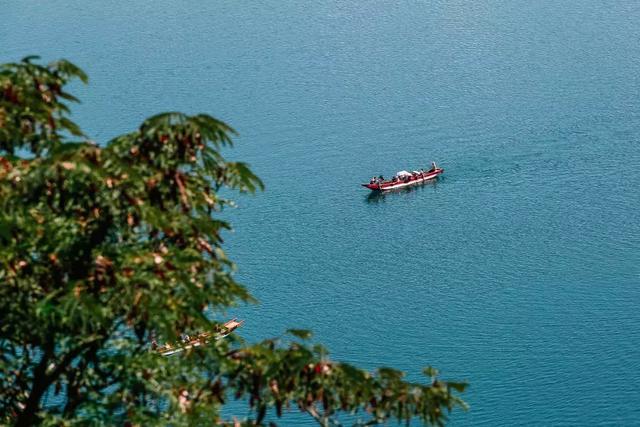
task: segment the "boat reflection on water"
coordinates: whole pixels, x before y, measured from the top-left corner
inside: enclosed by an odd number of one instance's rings
[[[401,195],[406,195],[412,193],[417,194],[420,192],[427,191],[427,189],[431,189],[435,191],[439,181],[444,179],[444,177],[440,177],[437,179],[429,180],[417,186],[412,186],[381,192],[378,191],[372,192],[365,197],[365,201],[367,204],[384,202],[386,198],[392,199]]]

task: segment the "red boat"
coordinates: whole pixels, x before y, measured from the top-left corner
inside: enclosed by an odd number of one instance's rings
[[[433,167],[428,171],[423,170],[410,172],[406,171],[400,171],[390,180],[386,180],[382,177],[372,178],[368,184],[361,184],[362,186],[374,191],[380,191],[380,192],[393,190],[420,184],[436,178],[445,171],[443,168],[439,168],[433,163]]]

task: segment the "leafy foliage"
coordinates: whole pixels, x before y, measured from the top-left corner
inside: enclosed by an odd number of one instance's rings
[[[380,368],[374,375],[348,365],[328,360],[323,347],[305,344],[311,333],[292,328],[293,341],[271,340],[248,346],[237,339],[220,341],[165,358],[150,349],[150,341],[175,341],[180,334],[214,329],[225,310],[240,303],[254,301],[248,290],[233,279],[234,266],[222,249],[221,232],[231,225],[215,217],[229,202],[217,193],[223,187],[251,193],[264,186],[244,163],[226,161],[219,150],[232,144],[233,128],[207,115],[159,114],[144,121],[139,129],[100,146],[85,140],[71,141],[72,136],[84,137],[79,127],[68,119],[69,107],[62,101],[77,101],[62,89],[73,77],[88,81],[82,70],[64,59],[43,67],[30,58],[0,67],[0,377],[0,423],[65,425],[90,423],[95,424],[184,425],[239,422],[224,419],[220,410],[232,397],[248,404],[252,414],[242,423],[263,426],[270,412],[279,418],[293,404],[325,425],[339,424],[338,413],[352,413],[354,422],[377,424],[392,418],[442,424],[451,408],[465,405],[452,390],[464,391],[464,384],[441,382],[434,370],[424,371],[430,378],[424,385],[405,382],[401,372]]]

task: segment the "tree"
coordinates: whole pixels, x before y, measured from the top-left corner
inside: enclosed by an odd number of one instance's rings
[[[425,383],[409,383],[399,371],[382,367],[373,374],[329,359],[325,348],[310,344],[308,331],[290,330],[288,335],[249,345],[236,338],[221,340],[167,358],[150,349],[150,341],[173,342],[182,333],[193,334],[214,329],[226,308],[254,300],[247,289],[233,279],[234,266],[222,249],[221,232],[231,226],[216,216],[230,202],[219,195],[221,187],[252,193],[264,186],[244,163],[226,161],[219,150],[232,144],[233,128],[208,115],[160,114],[145,120],[137,130],[100,145],[91,142],[69,118],[68,102],[78,101],[64,88],[75,77],[86,83],[86,74],[65,59],[44,66],[37,63],[37,57],[27,57],[22,62],[0,65],[0,424],[124,424],[153,425],[238,424],[222,415],[221,408],[232,398],[250,407],[245,425],[263,425],[268,419],[277,421],[292,404],[324,425],[340,425],[339,413],[351,422],[372,425],[393,419],[443,425],[451,408],[466,406],[456,393],[464,390],[466,384],[441,381],[433,368],[425,369]]]

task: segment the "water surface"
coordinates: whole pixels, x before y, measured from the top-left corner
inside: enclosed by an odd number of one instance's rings
[[[231,123],[242,134],[231,157],[249,161],[268,187],[257,197],[240,199],[239,208],[228,214],[237,231],[227,237],[227,249],[239,265],[239,277],[263,303],[232,313],[248,320],[242,334],[252,340],[279,334],[289,326],[312,328],[336,358],[368,368],[387,364],[406,370],[414,380],[428,363],[438,367],[447,378],[470,380],[470,412],[453,414],[453,425],[531,425],[640,424],[640,197],[640,2],[482,1],[319,2],[69,1],[4,0],[0,11],[0,60],[7,62],[35,52],[48,60],[63,56],[80,64],[91,76],[90,87],[76,89],[84,102],[73,115],[98,142],[133,129],[144,117],[162,111],[208,112]],[[427,166],[434,159],[447,170],[439,182],[401,193],[371,198],[358,184],[371,176]],[[309,420],[294,416],[285,425],[313,425]]]

